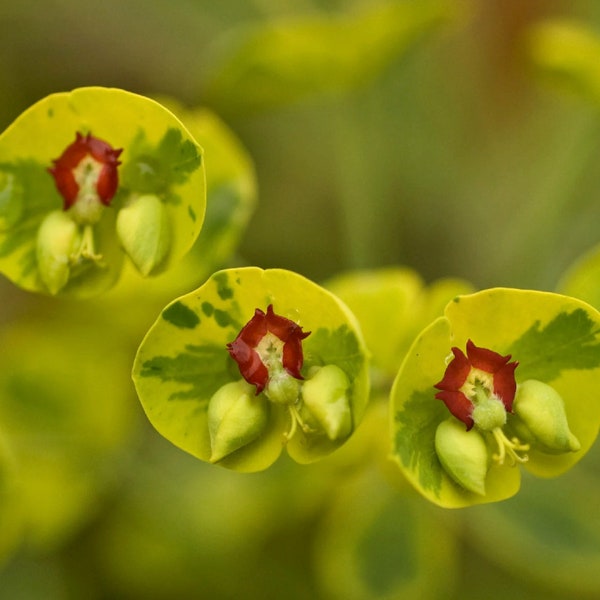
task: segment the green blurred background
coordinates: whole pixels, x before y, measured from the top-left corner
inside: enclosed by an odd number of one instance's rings
[[[426,283],[445,276],[461,277],[479,288],[499,285],[553,290],[574,260],[600,242],[600,169],[600,4],[582,0],[377,1],[359,0],[144,0],[91,2],[68,0],[0,2],[0,129],[4,129],[20,112],[49,93],[90,85],[113,86],[211,109],[235,132],[255,163],[259,201],[234,261],[266,267],[288,267],[320,282],[349,269],[404,265],[418,272]],[[74,302],[32,296],[0,281],[0,599],[77,599],[258,598],[262,599],[477,598],[596,598],[600,593],[600,455],[596,449],[571,473],[557,481],[524,480],[522,493],[503,504],[456,511],[436,510],[413,492],[385,464],[385,405],[378,401],[350,447],[315,466],[301,468],[284,459],[264,474],[242,475],[199,463],[160,438],[146,421],[128,376],[137,344],[169,297],[127,298]]]

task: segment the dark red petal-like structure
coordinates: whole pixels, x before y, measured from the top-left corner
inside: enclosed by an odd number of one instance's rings
[[[514,373],[519,362],[510,362],[511,355],[503,356],[489,349],[478,347],[469,339],[466,345],[467,354],[465,355],[459,348],[453,347],[452,350],[454,357],[447,367],[442,380],[433,387],[440,390],[434,397],[443,401],[451,413],[467,426],[467,430],[471,429],[474,423],[471,416],[474,406],[467,396],[460,389],[466,381],[472,368],[475,368],[493,375],[493,392],[503,403],[506,410],[512,413],[512,406],[516,390],[516,382]]]
[[[474,407],[473,403],[468,399],[466,395],[461,392],[457,391],[444,390],[439,392],[435,395],[436,399],[440,399],[445,403],[451,414],[461,421],[466,425],[467,430],[470,430],[474,426],[474,421],[471,415]]]
[[[263,390],[268,382],[269,374],[267,368],[263,363],[258,353],[241,338],[239,337],[231,343],[226,346],[233,359],[237,362],[241,374],[248,383],[255,385],[257,394]]]
[[[304,379],[300,371],[303,364],[302,340],[308,336],[311,332],[303,332],[301,327],[293,321],[274,313],[273,305],[269,305],[266,313],[257,308],[254,315],[242,329],[234,341],[226,345],[231,356],[238,364],[241,374],[248,383],[256,386],[256,394],[260,393],[268,383],[269,375],[268,369],[255,349],[266,334],[270,332],[283,342],[282,364],[286,372],[297,379]]]
[[[304,379],[300,372],[303,362],[302,340],[308,336],[311,332],[303,332],[301,327],[294,322],[284,317],[276,315],[273,311],[273,305],[268,305],[266,317],[268,330],[284,342],[283,350],[282,363],[285,370],[292,376],[297,379]]]
[[[471,365],[466,355],[458,347],[453,347],[452,350],[454,357],[447,367],[442,380],[433,387],[442,390],[435,395],[436,399],[442,400],[446,405],[451,414],[461,421],[467,426],[467,430],[471,429],[474,423],[471,416],[474,406],[464,393],[459,391],[465,382],[471,370]]]
[[[118,186],[118,176],[117,167],[121,163],[117,160],[123,149],[114,149],[106,142],[93,136],[89,133],[85,136],[77,131],[75,141],[68,146],[59,158],[53,161],[54,166],[48,169],[49,173],[53,175],[57,189],[63,197],[63,207],[65,211],[75,203],[79,191],[79,187],[74,174],[74,170],[86,156],[90,156],[95,160],[103,165],[100,171],[96,185],[96,190],[101,203],[108,206],[116,193]]]
[[[467,357],[459,348],[453,347],[452,350],[454,357],[447,367],[442,380],[437,384],[434,387],[441,390],[459,390],[465,382],[471,369],[471,365]]]
[[[467,354],[472,366],[487,372],[493,375],[493,392],[503,403],[507,412],[512,412],[512,406],[516,392],[515,370],[518,365],[518,361],[510,362],[511,355],[507,355],[503,356],[489,349],[477,347],[470,339],[467,343]]]
[[[503,356],[489,349],[478,347],[470,340],[468,340],[466,346],[468,359],[472,366],[476,368],[491,374],[495,373],[505,365],[510,359],[511,355]]]
[[[514,372],[519,363],[515,361],[506,364],[494,374],[494,393],[503,403],[507,411],[512,413],[512,408],[514,399],[516,392],[516,381]]]
[[[261,310],[257,308],[253,316],[243,328],[238,335],[238,339],[243,339],[248,346],[252,347],[256,347],[261,340],[267,333],[267,322],[265,313]]]

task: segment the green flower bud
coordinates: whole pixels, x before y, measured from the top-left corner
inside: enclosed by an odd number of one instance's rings
[[[23,189],[16,181],[14,175],[5,173],[0,173],[0,231],[8,229],[15,225],[21,217],[23,212]]]
[[[493,395],[489,397],[484,397],[482,401],[475,405],[471,414],[474,423],[480,430],[487,431],[492,431],[497,428],[505,426],[507,419],[507,415],[505,407],[502,401]]]
[[[528,380],[518,386],[513,406],[513,410],[517,417],[515,427],[521,436],[529,441],[538,445],[542,451],[553,453],[561,453],[579,450],[581,446],[579,440],[570,432],[562,398],[552,386],[536,380]]]
[[[62,210],[56,210],[46,216],[38,230],[36,250],[39,275],[51,294],[57,294],[68,282],[70,274],[71,257],[75,254],[81,243],[81,236],[78,225]]]
[[[168,215],[164,205],[156,195],[150,194],[132,196],[118,213],[116,223],[117,233],[124,249],[140,273],[145,276],[161,268],[171,249],[172,235]]]
[[[315,375],[306,381],[302,387],[303,406],[326,433],[329,439],[333,441],[346,437],[352,432],[352,415],[347,393],[349,386],[349,382],[345,372],[335,365],[331,364],[320,368]],[[310,424],[310,416],[307,420]]]
[[[300,391],[300,381],[290,375],[282,369],[271,376],[264,391],[269,400],[275,403],[288,405],[296,403],[299,397]]]
[[[449,418],[438,425],[435,436],[435,449],[438,457],[447,474],[457,483],[464,488],[480,495],[485,495],[485,481],[489,464],[489,452],[483,435],[476,429],[466,430],[463,424],[455,418]]]
[[[256,440],[264,431],[268,423],[269,407],[269,401],[262,395],[255,395],[254,387],[241,380],[236,382],[225,384],[211,397],[208,407],[208,425],[211,443],[211,452],[210,462],[215,463],[237,450]]]

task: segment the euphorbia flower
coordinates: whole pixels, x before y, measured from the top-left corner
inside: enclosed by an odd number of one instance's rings
[[[0,135],[0,184],[3,200],[0,209],[0,246],[6,249],[0,257],[0,272],[27,290],[84,297],[104,292],[117,282],[126,256],[142,276],[158,275],[172,266],[189,250],[199,234],[205,211],[205,182],[201,147],[175,116],[157,102],[122,90],[96,87],[89,87],[49,96],[28,109]]]
[[[79,201],[83,202],[96,200],[105,206],[109,205],[117,190],[118,184],[118,175],[117,168],[121,163],[117,160],[123,149],[115,149],[108,143],[89,134],[84,135],[77,131],[75,141],[68,146],[59,158],[53,161],[54,166],[48,169],[49,173],[54,177],[56,186],[63,198],[63,207],[66,211]]]
[[[291,320],[274,313],[272,304],[267,307],[266,313],[257,307],[253,316],[241,330],[235,340],[227,345],[227,349],[239,366],[240,372],[246,381],[256,387],[256,394],[262,392],[269,382],[270,377],[279,375],[282,368],[291,376],[299,380],[303,379],[301,372],[303,361],[302,340],[309,336],[311,332],[303,332],[301,327]]]
[[[511,355],[502,356],[494,351],[477,346],[469,339],[466,345],[466,355],[457,347],[451,348],[454,357],[448,365],[442,380],[433,387],[443,391],[438,392],[435,397],[443,401],[453,415],[464,423],[469,431],[474,426],[473,411],[478,401],[483,396],[492,397],[502,402],[506,411],[511,412],[516,390],[515,372],[518,362],[510,362]]]
[[[592,444],[597,435],[600,410],[595,398],[594,382],[600,371],[600,313],[576,299],[546,292],[496,288],[454,298],[447,304],[443,315],[435,320],[418,335],[405,358],[392,387],[391,402],[394,418],[392,426],[392,455],[404,473],[420,492],[440,506],[455,507],[506,499],[518,491],[521,476],[519,465],[534,475],[549,477],[559,475],[575,464]],[[477,346],[472,340],[486,339],[486,347]]]
[[[110,144],[89,134],[84,135],[77,131],[75,141],[68,146],[48,171],[53,176],[57,188],[63,199],[63,215],[58,211],[51,213],[43,222],[38,234],[37,259],[41,278],[51,293],[56,293],[66,285],[70,277],[72,268],[84,261],[92,261],[99,267],[105,267],[104,255],[96,252],[95,233],[93,227],[100,222],[105,207],[109,205],[118,188],[118,158],[123,149],[114,150]]]
[[[176,300],[166,307],[140,347],[134,368],[136,389],[151,421],[160,432],[180,447],[201,459],[240,471],[260,471],[273,463],[284,448],[292,459],[302,464],[310,463],[329,454],[348,440],[360,422],[366,406],[369,387],[367,353],[355,317],[338,298],[323,288],[299,275],[285,270],[248,267],[218,271],[197,290]],[[176,398],[187,398],[191,402],[171,402]]]
[[[488,431],[492,433],[498,445],[499,453],[494,455],[494,459],[502,465],[507,452],[513,462],[525,462],[529,457],[517,453],[529,450],[529,444],[523,444],[516,438],[508,439],[502,429],[507,420],[507,413],[511,412],[516,390],[515,370],[519,362],[510,362],[511,355],[503,356],[489,349],[478,347],[469,339],[466,345],[467,352],[466,356],[457,346],[452,348],[453,358],[449,364],[442,380],[433,387],[441,390],[435,397],[443,401],[453,415],[464,423],[468,431],[475,425],[480,431]]]

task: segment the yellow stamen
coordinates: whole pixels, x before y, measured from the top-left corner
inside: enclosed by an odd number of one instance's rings
[[[284,434],[285,441],[288,442],[293,436],[296,433],[298,424],[299,424],[302,429],[304,433],[309,433],[314,431],[311,427],[304,422],[298,410],[294,404],[289,404],[288,407],[291,419],[291,423],[290,430]]]
[[[80,262],[83,260],[90,260],[98,264],[98,266],[104,266],[103,257],[102,255],[96,253],[95,248],[94,234],[92,225],[87,224],[83,228],[83,233],[79,249],[70,257],[71,264],[75,264]]]
[[[513,437],[510,441],[499,426],[491,431],[498,445],[498,453],[494,454],[492,458],[500,465],[504,465],[505,458],[508,456],[510,462],[510,466],[514,466],[517,463],[526,463],[529,459],[528,454],[517,454],[520,452],[524,453],[530,450],[530,444],[523,444],[518,438]]]

